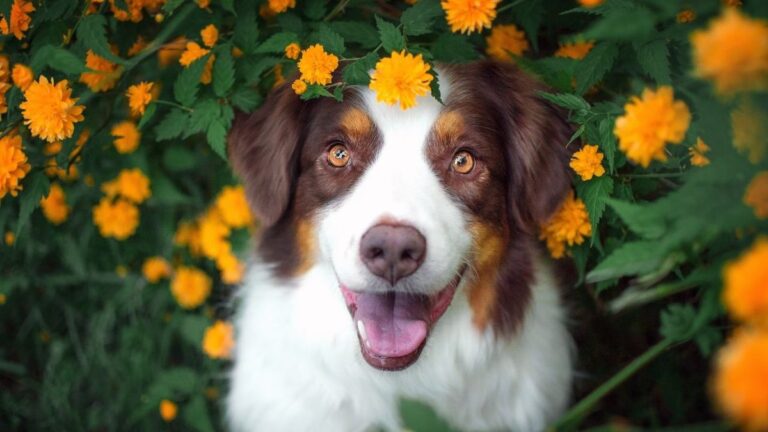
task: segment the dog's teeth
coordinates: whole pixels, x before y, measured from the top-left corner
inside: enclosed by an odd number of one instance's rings
[[[367,335],[364,324],[361,320],[357,320],[357,327],[358,333],[361,339],[365,344],[368,347],[370,347],[370,343],[368,340]]]

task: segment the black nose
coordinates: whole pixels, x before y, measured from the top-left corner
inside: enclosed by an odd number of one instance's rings
[[[415,272],[423,262],[426,250],[426,240],[418,230],[408,225],[394,225],[380,224],[369,229],[363,236],[361,240],[360,253],[361,259],[372,273],[385,279],[393,286],[399,280]]]

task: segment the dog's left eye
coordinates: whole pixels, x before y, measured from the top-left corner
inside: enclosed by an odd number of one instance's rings
[[[327,160],[330,165],[334,167],[340,168],[346,166],[350,159],[350,155],[349,151],[345,145],[341,144],[334,144],[328,151],[327,156]]]
[[[454,171],[461,174],[468,174],[474,168],[475,162],[473,155],[467,151],[459,151],[454,155],[451,166]]]

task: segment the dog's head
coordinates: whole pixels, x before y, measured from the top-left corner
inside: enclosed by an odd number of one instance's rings
[[[287,85],[275,91],[255,114],[237,116],[229,141],[230,160],[244,182],[250,203],[264,227],[258,253],[264,261],[274,264],[276,277],[293,278],[316,266],[327,266],[336,274],[340,293],[352,316],[365,360],[377,369],[402,369],[416,361],[432,327],[445,312],[459,287],[468,298],[475,326],[482,330],[490,325],[500,332],[513,330],[523,316],[530,293],[537,227],[553,212],[569,188],[566,145],[570,130],[563,116],[535,94],[542,87],[510,65],[482,62],[442,69],[439,77],[445,106],[429,96],[420,98],[416,107],[406,111],[376,102],[373,92],[362,88],[346,92],[343,104],[327,99],[302,102]]]

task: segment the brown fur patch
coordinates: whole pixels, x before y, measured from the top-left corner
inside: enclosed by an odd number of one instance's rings
[[[473,239],[473,252],[472,264],[475,274],[468,291],[468,298],[473,314],[473,323],[481,332],[493,318],[494,309],[498,302],[496,285],[498,269],[502,262],[507,247],[507,243],[497,229],[490,225],[478,222],[472,222],[469,229]]]
[[[315,262],[315,258],[317,253],[317,243],[315,229],[314,225],[308,220],[304,219],[300,219],[296,225],[296,244],[299,261],[295,273],[297,275],[301,275],[307,272]]]
[[[339,123],[345,134],[354,140],[361,140],[365,139],[372,134],[374,126],[373,122],[365,112],[357,108],[352,108],[345,111],[342,116]]]
[[[465,128],[464,120],[461,114],[457,111],[449,110],[441,113],[433,126],[433,132],[436,138],[439,142],[452,143],[464,132]]]

